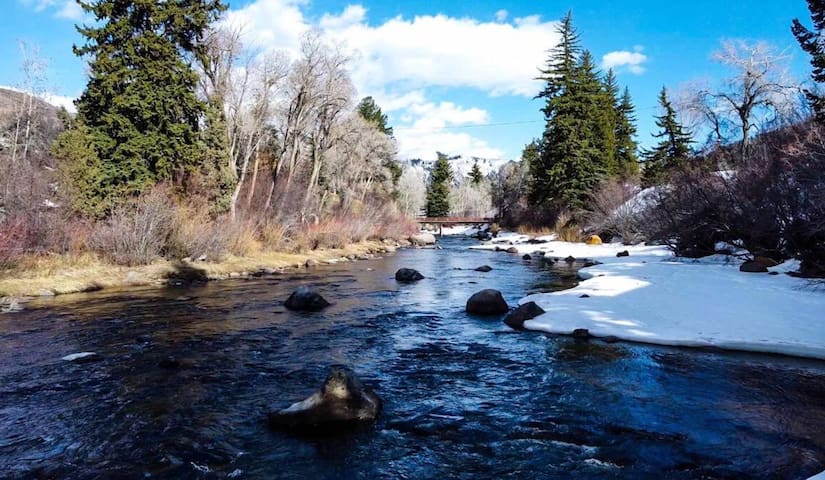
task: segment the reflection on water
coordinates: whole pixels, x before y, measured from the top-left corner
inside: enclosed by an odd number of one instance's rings
[[[511,332],[498,321],[466,317],[462,308],[469,295],[483,288],[499,288],[511,305],[526,293],[571,285],[573,271],[563,264],[548,270],[538,259],[527,263],[516,255],[465,250],[466,243],[447,239],[444,250],[406,250],[388,258],[323,268],[308,273],[215,283],[195,288],[150,289],[59,297],[28,311],[0,317],[0,478],[628,478],[803,478],[825,468],[825,363],[768,356],[725,354],[549,337],[540,334]],[[267,430],[264,412],[302,399],[320,385],[330,364],[350,365],[386,401],[383,415],[372,430],[342,437],[307,441]],[[281,302],[299,285],[314,285],[334,304],[320,315],[287,312]],[[399,285],[392,279],[396,268],[415,267],[428,278],[416,284]],[[62,363],[60,356],[81,351],[97,351],[104,360],[83,364]],[[494,271],[482,274],[471,269],[483,264],[493,265]],[[178,368],[166,368],[173,356]]]

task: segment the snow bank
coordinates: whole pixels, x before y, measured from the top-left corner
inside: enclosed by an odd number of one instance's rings
[[[825,480],[825,472],[823,472],[821,473],[809,478],[808,480]]]
[[[591,245],[557,242],[533,245],[515,245],[520,253],[545,252],[547,256],[562,258],[569,256],[597,260],[603,264],[580,270],[579,275],[584,280],[575,288],[565,291],[532,295],[520,300],[520,304],[535,300],[547,313],[525,323],[525,328],[559,334],[570,334],[576,329],[585,328],[595,337],[611,336],[630,341],[677,346],[710,347],[758,352],[766,352],[825,359],[825,291],[813,287],[810,282],[782,274],[774,275],[738,272],[740,261],[723,255],[697,260],[675,258],[666,248],[655,246]],[[798,263],[791,261],[769,270],[784,273],[798,267]],[[626,249],[631,256],[618,258],[615,254]],[[473,248],[491,249],[496,245],[481,245]]]
[[[481,229],[477,226],[455,225],[457,226],[442,226],[441,234],[445,236],[456,236],[461,235],[470,236],[478,234]]]

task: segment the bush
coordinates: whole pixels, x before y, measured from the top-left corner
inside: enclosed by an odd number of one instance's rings
[[[96,250],[117,264],[129,266],[143,265],[151,263],[163,253],[173,232],[175,206],[164,189],[158,188],[128,204],[116,208],[106,222],[93,235],[92,244]]]
[[[561,211],[556,217],[554,224],[553,230],[560,241],[571,242],[583,242],[583,233],[581,229],[577,224],[573,215],[567,211]]]
[[[618,180],[611,180],[603,183],[589,199],[589,210],[585,215],[588,225],[587,230],[610,237],[619,236],[625,244],[636,244],[643,240],[642,228],[643,215],[647,207],[647,197],[652,194],[654,189],[648,189],[640,191],[636,185]]]
[[[0,270],[10,269],[15,267],[22,256],[25,252],[28,236],[28,231],[26,222],[21,218],[10,220],[8,219],[0,224]]]
[[[675,174],[670,185],[660,189],[658,203],[646,221],[646,228],[650,237],[665,242],[681,255],[698,256],[714,253],[715,244],[720,241],[740,245],[756,256],[768,256],[778,261],[793,257],[802,260],[801,273],[806,276],[825,276],[825,130],[821,127],[806,123],[765,134],[754,140],[750,155],[731,171],[708,172],[698,167],[687,168]]]
[[[220,261],[227,252],[232,230],[225,227],[233,222],[228,218],[220,218],[215,221],[211,219],[207,209],[184,205],[174,209],[173,228],[165,249],[166,255],[171,258],[185,258],[198,259],[203,258],[213,261]]]

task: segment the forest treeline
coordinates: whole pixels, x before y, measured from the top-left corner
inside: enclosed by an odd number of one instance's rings
[[[569,14],[558,24],[559,45],[551,45],[538,77],[545,128],[541,136],[524,147],[520,161],[511,161],[485,175],[476,161],[467,173],[454,169],[457,158],[441,151],[429,172],[398,161],[396,141],[386,116],[371,96],[358,100],[348,72],[348,55],[316,30],[304,35],[297,56],[244,46],[240,32],[219,21],[227,6],[220,0],[188,2],[123,2],[102,0],[81,3],[86,12],[101,21],[77,28],[84,41],[73,52],[88,61],[89,80],[72,116],[36,99],[44,90],[43,63],[24,49],[22,94],[0,95],[0,268],[11,268],[26,254],[93,252],[119,264],[146,264],[157,258],[211,258],[275,250],[292,251],[339,246],[369,238],[403,237],[415,230],[414,215],[495,216],[502,226],[552,230],[573,241],[588,233],[621,238],[623,242],[656,241],[668,244],[680,254],[697,256],[716,252],[721,245],[774,259],[801,258],[803,275],[825,274],[824,100],[817,87],[825,80],[825,55],[820,37],[825,20],[825,1],[808,0],[813,27],[789,18],[790,31],[813,65],[812,82],[804,83],[788,75],[788,55],[763,42],[725,41],[713,56],[730,74],[720,83],[695,83],[660,90],[653,147],[640,150],[633,99],[612,71],[600,72]]]

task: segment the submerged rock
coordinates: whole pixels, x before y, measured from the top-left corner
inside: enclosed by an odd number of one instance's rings
[[[285,307],[290,310],[301,311],[319,311],[331,304],[319,294],[308,287],[303,286],[299,288],[291,294],[285,303]]]
[[[467,313],[479,315],[497,315],[507,313],[509,308],[500,291],[492,289],[485,289],[474,294],[469,298],[466,304],[466,309]]]
[[[748,261],[744,263],[739,268],[740,272],[755,273],[767,273],[768,271],[767,267],[759,262],[753,261]]]
[[[475,270],[475,271],[482,272],[489,272],[493,270],[493,268],[488,265],[482,265],[484,266],[477,267]]]
[[[503,321],[508,326],[516,330],[523,330],[524,326],[523,325],[525,321],[530,320],[544,313],[544,310],[534,302],[529,302],[521,305],[511,312],[506,315]]]
[[[320,431],[332,431],[349,429],[375,420],[380,413],[382,401],[376,394],[366,388],[354,374],[344,369],[332,368],[320,389],[304,400],[293,404],[287,408],[275,411],[268,415],[269,426],[274,429],[288,430],[292,433],[314,433]]]
[[[395,277],[396,281],[403,282],[413,282],[418,281],[425,278],[421,273],[414,269],[406,268],[401,268],[396,272]]]

